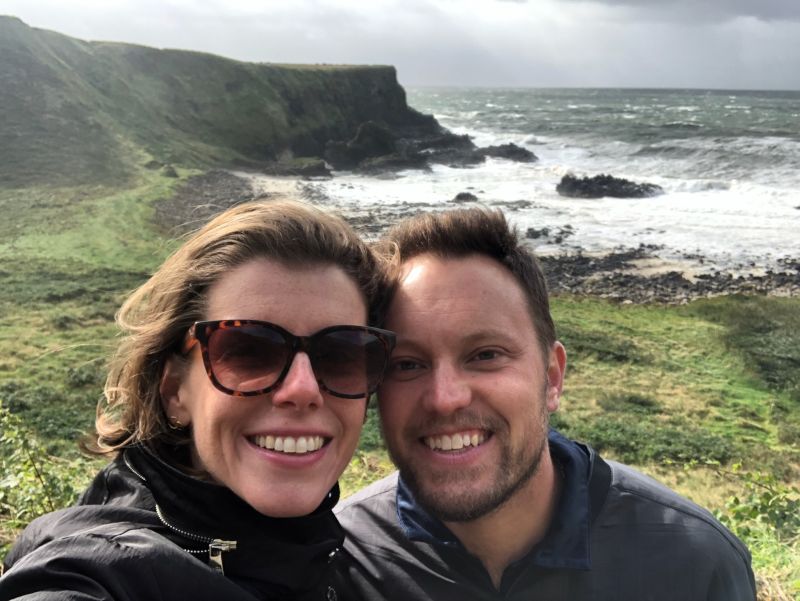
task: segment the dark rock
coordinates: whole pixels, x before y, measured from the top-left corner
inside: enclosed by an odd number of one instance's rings
[[[415,140],[409,140],[409,143],[413,145],[416,151],[443,149],[449,150],[454,149],[473,150],[475,146],[470,136],[465,134],[461,135],[446,131],[441,134],[429,137],[425,137]]]
[[[416,154],[396,153],[363,160],[358,166],[357,171],[372,174],[378,174],[390,171],[397,171],[411,169],[430,170],[427,159],[424,155]]]
[[[526,234],[526,238],[531,239],[538,239],[542,237],[548,237],[550,233],[549,228],[543,228],[539,229],[533,228],[528,228]]]
[[[346,142],[330,140],[326,145],[324,155],[325,160],[335,169],[340,170],[349,170],[353,169],[358,165],[359,161],[350,151]]]
[[[685,303],[697,298],[741,293],[795,295],[800,294],[800,271],[792,272],[785,270],[787,264],[781,264],[781,271],[773,271],[764,275],[740,274],[736,276],[728,272],[713,271],[695,276],[691,281],[684,274],[674,271],[649,275],[638,273],[635,269],[633,260],[651,256],[660,248],[641,244],[637,249],[625,249],[602,256],[588,257],[580,253],[575,254],[538,257],[547,277],[549,290],[553,293],[585,294],[607,298],[626,303]]]
[[[161,169],[161,175],[165,177],[172,178],[178,178],[179,176],[175,169],[172,165],[164,165]]]
[[[354,137],[348,143],[331,140],[326,145],[324,157],[335,169],[353,169],[363,161],[367,159],[393,154],[397,152],[396,137],[387,127],[372,121],[366,121],[359,126]]]
[[[501,201],[493,203],[495,207],[496,206],[500,207],[504,207],[511,211],[516,211],[522,209],[531,207],[534,204],[530,201],[524,200],[516,200],[514,201]]]
[[[501,144],[503,145],[485,147],[478,150],[483,156],[488,156],[496,158],[502,158],[519,162],[534,162],[538,160],[534,153],[513,143]]]
[[[554,231],[547,227],[539,229],[535,228],[528,228],[526,234],[526,238],[533,239],[547,238],[549,242],[556,244],[562,244],[565,239],[574,235],[574,228],[568,224]]]
[[[287,176],[310,177],[327,177],[332,175],[324,160],[312,158],[294,158],[273,163],[269,165],[264,169],[264,173],[270,175]]]
[[[404,140],[403,142],[408,152],[417,152],[423,154],[430,163],[443,164],[453,167],[469,167],[485,162],[485,156],[480,153],[468,135],[458,135],[444,130],[439,135],[423,137],[418,139]]]
[[[461,192],[457,194],[450,202],[460,203],[469,202],[473,202],[478,200],[478,197],[476,195],[469,192]]]
[[[294,156],[305,157],[320,157],[324,152],[327,137],[323,140],[319,140],[309,132],[299,133],[291,142],[290,147],[291,152]],[[327,132],[319,132],[318,135],[325,136]]]
[[[155,170],[161,168],[163,165],[163,163],[154,159],[149,161],[143,166],[147,169],[150,170]]]
[[[368,121],[363,123],[359,126],[355,136],[348,144],[351,149],[363,155],[364,158],[370,157],[381,156],[394,153],[396,149],[395,143],[397,138],[388,128],[373,121]]]
[[[442,128],[432,135],[428,132],[409,131],[408,129],[389,128],[374,122],[365,122],[359,128],[354,138],[347,142],[331,140],[326,144],[324,157],[335,169],[348,170],[356,170],[369,173],[380,173],[393,170],[414,169],[429,169],[430,163],[446,164],[453,167],[471,166],[483,162],[486,158],[479,153],[469,135],[456,135]],[[411,137],[413,133],[417,133],[420,137]]]
[[[604,174],[595,176],[579,178],[572,175],[565,175],[557,186],[556,191],[563,196],[577,198],[600,198],[604,197],[627,198],[642,198],[654,196],[663,193],[663,189],[658,185],[647,183],[638,183]]]
[[[451,148],[453,149],[438,149],[427,154],[428,160],[432,163],[443,164],[455,168],[471,167],[485,162],[485,156],[475,149]]]

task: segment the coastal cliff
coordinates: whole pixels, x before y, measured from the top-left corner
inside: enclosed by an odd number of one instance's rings
[[[287,65],[246,63],[202,53],[176,50],[162,50],[129,44],[83,41],[50,31],[31,28],[15,17],[0,17],[0,187],[20,187],[33,184],[124,183],[143,165],[168,163],[189,166],[256,166],[285,157],[323,156],[327,144],[350,141],[364,122],[374,122],[399,136],[433,136],[443,131],[434,119],[409,108],[392,66]]]

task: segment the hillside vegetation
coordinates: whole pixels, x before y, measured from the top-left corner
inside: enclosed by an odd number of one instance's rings
[[[320,156],[327,141],[351,139],[362,122],[373,120],[394,127],[438,128],[434,120],[409,108],[392,66],[281,65],[246,63],[197,52],[162,50],[128,44],[82,41],[50,31],[31,28],[17,18],[0,16],[0,186],[11,187],[97,183],[118,185],[133,182],[137,166],[152,161],[190,166],[229,164],[255,165],[287,153],[297,156]]]

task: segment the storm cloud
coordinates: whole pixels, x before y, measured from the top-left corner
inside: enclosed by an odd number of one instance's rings
[[[698,19],[723,21],[743,17],[751,17],[767,21],[784,20],[800,20],[800,3],[795,0],[594,0],[599,4],[631,8],[634,14],[643,17],[649,14],[690,22]],[[585,2],[585,0],[561,0],[565,2]]]
[[[205,51],[241,60],[263,62],[387,64],[396,65],[399,78],[404,85],[647,87],[677,87],[745,89],[800,89],[800,0],[376,0],[367,3],[355,0],[295,0],[291,2],[266,2],[259,0],[74,0],[68,4],[59,0],[4,0],[0,9],[37,27],[51,29],[84,39],[124,41],[154,46]]]

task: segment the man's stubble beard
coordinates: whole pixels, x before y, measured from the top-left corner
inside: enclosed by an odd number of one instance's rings
[[[444,522],[470,522],[485,516],[501,507],[527,484],[538,471],[544,453],[549,450],[547,434],[549,418],[542,394],[532,430],[534,448],[524,445],[515,451],[508,444],[508,424],[499,418],[481,419],[481,427],[491,430],[499,445],[500,455],[498,464],[469,469],[444,470],[432,476],[420,477],[420,472],[426,472],[426,465],[421,469],[412,461],[405,461],[389,448],[390,457],[397,467],[403,480],[410,489],[418,503],[434,516]],[[475,490],[467,485],[461,493],[453,494],[452,489],[460,483],[469,484],[476,481],[488,470],[494,470],[494,477],[489,488],[482,490]],[[453,423],[464,422],[465,426],[474,424],[474,420],[455,419]]]

